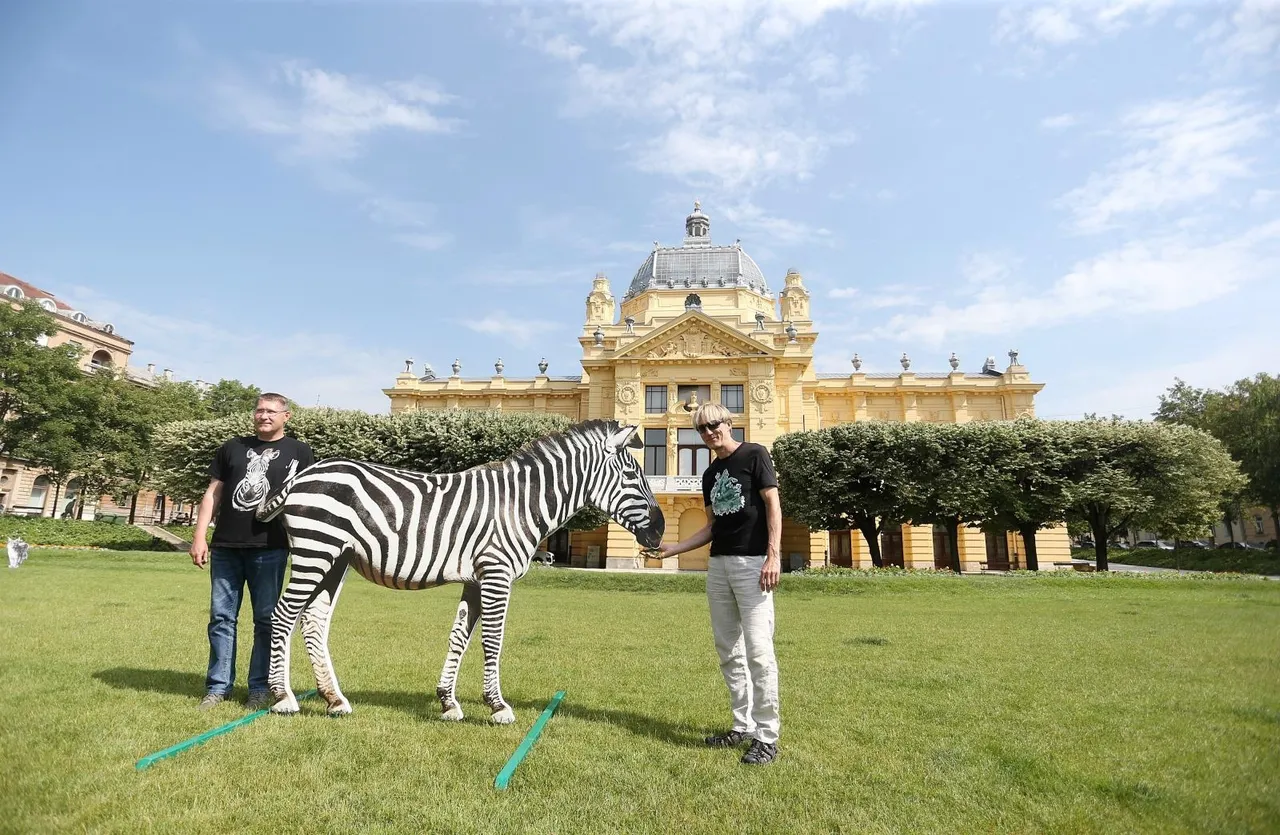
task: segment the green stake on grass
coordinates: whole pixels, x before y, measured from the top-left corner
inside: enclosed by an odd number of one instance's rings
[[[541,733],[543,728],[549,720],[566,694],[565,691],[558,691],[554,696],[495,779],[495,788],[501,790],[507,788],[510,780],[516,769],[532,747]]]
[[[185,750],[201,744],[251,722],[269,713],[271,709],[265,708],[248,714],[236,720],[142,758],[136,762],[136,770],[141,771],[161,760],[175,756]],[[298,699],[305,699],[317,694],[317,690],[311,690],[302,694]]]

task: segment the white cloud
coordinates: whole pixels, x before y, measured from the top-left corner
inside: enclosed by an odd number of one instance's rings
[[[817,242],[829,238],[831,232],[824,228],[811,226],[802,222],[782,218],[767,214],[763,209],[748,200],[742,202],[725,206],[723,211],[726,218],[745,230],[758,231],[768,238],[771,243],[786,245]]]
[[[277,62],[252,79],[241,71],[225,70],[207,83],[215,118],[224,126],[277,140],[279,157],[284,163],[303,166],[323,189],[355,198],[354,205],[373,222],[390,228],[392,241],[431,252],[450,245],[453,235],[432,228],[437,209],[431,203],[400,199],[352,174],[344,166],[365,152],[368,140],[379,133],[396,130],[422,134],[450,133],[460,124],[457,120],[438,116],[434,110],[456,102],[456,98],[425,79],[396,80],[379,83],[368,82],[310,66],[299,60]]]
[[[1047,117],[1041,120],[1040,125],[1043,129],[1050,130],[1064,130],[1079,124],[1079,117],[1071,113],[1064,113],[1055,116]]]
[[[67,300],[116,326],[117,332],[136,342],[130,365],[141,366],[154,361],[159,368],[172,368],[177,379],[215,381],[225,378],[256,385],[263,389],[281,391],[304,406],[323,405],[386,413],[390,403],[380,390],[402,367],[405,356],[394,350],[369,350],[354,344],[344,334],[320,332],[310,327],[298,330],[255,327],[253,317],[218,321],[172,316],[132,307],[87,287],[72,287]]]
[[[298,60],[282,61],[268,68],[264,76],[252,81],[237,73],[226,73],[211,85],[213,103],[221,117],[235,128],[284,140],[284,154],[291,159],[349,159],[362,154],[364,140],[381,131],[400,130],[418,133],[443,133],[455,130],[459,123],[455,119],[438,116],[433,110],[456,101],[430,82],[418,79],[372,83],[310,66]]]
[[[1064,2],[1035,6],[1024,4],[1011,4],[1002,8],[997,20],[994,38],[997,42],[1014,43],[1035,49],[1040,46],[1057,47],[1107,36],[1113,36],[1124,30],[1137,18],[1149,21],[1158,19],[1171,0],[1103,0],[1098,2]]]
[[[855,287],[840,287],[832,288],[828,293],[828,297],[835,299],[847,299],[854,298],[859,293],[859,289]]]
[[[518,347],[525,347],[530,345],[542,335],[558,329],[560,325],[550,321],[511,316],[502,310],[476,320],[463,323],[470,329],[477,332],[499,337]]]
[[[1122,120],[1119,134],[1121,143],[1132,150],[1092,177],[1082,186],[1063,195],[1056,204],[1072,213],[1077,232],[1094,233],[1111,228],[1126,217],[1178,207],[1214,196],[1229,182],[1249,178],[1253,172],[1245,149],[1267,134],[1267,126],[1274,116],[1235,91],[1217,91],[1195,99],[1161,101],[1131,110]]]
[[[587,117],[604,112],[635,120],[645,128],[646,137],[624,147],[639,170],[670,175],[686,183],[743,194],[768,182],[810,178],[832,147],[852,141],[852,132],[842,125],[822,124],[823,117],[839,110],[814,106],[818,101],[860,92],[871,69],[864,58],[855,54],[837,54],[823,47],[819,24],[828,13],[844,8],[871,15],[911,4],[838,0],[799,2],[785,0],[709,0],[694,4],[672,0],[625,4],[606,0],[582,0],[564,7],[535,7],[547,17],[523,16],[528,42],[572,67],[571,114]],[[569,38],[564,28],[581,29],[587,38]]]
[[[917,340],[936,345],[958,334],[1013,334],[1103,315],[1132,316],[1137,314],[1190,308],[1230,293],[1248,283],[1273,275],[1280,269],[1280,221],[1274,221],[1227,238],[1198,244],[1188,243],[1184,234],[1131,243],[1078,264],[1041,294],[1030,290],[1035,281],[1008,281],[989,285],[970,303],[960,306],[938,305],[921,315],[897,314],[873,333],[878,339]]]
[[[1280,3],[1275,0],[1244,0],[1233,10],[1228,18],[1219,21],[1203,34],[1209,42],[1206,58],[1228,74],[1247,68],[1270,74],[1280,68]]]

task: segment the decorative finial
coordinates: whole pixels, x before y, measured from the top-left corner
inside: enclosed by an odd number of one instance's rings
[[[952,352],[949,359],[949,364],[953,371],[958,369],[959,360],[955,352]]]
[[[600,347],[604,346],[604,333],[598,325],[593,334],[595,346]]]
[[[624,320],[627,330],[627,334],[634,334],[634,329],[635,319],[631,316],[627,316]]]
[[[548,364],[544,356],[541,360],[538,365],[539,373],[545,375],[546,371],[548,367]]]
[[[793,343],[797,342],[797,331],[792,322],[788,322],[788,325],[785,331],[788,337],[788,342]]]
[[[765,314],[762,312],[755,313],[756,331],[764,331]]]
[[[908,355],[904,352],[900,360],[904,372],[910,370],[911,361]]]
[[[459,375],[462,367],[460,361],[456,358],[451,367],[453,374],[455,377]]]
[[[414,361],[411,357],[408,359],[404,360],[405,364],[405,369],[404,373],[411,374]]]
[[[998,373],[995,369],[995,356],[988,356],[985,361],[982,370],[985,373]]]
[[[504,365],[501,358],[497,358],[499,359],[495,363],[495,369],[497,376],[502,376]]]
[[[700,201],[696,200],[694,202],[694,210],[699,212],[700,208]]]
[[[435,378],[435,374],[432,366],[428,363],[424,363],[422,379],[430,380]]]
[[[1018,365],[1018,361],[1019,351],[1015,349],[1010,349],[1008,356],[1010,357],[1011,365]]]
[[[857,352],[853,356],[851,361],[854,368],[855,373],[860,372],[862,365],[862,360]]]

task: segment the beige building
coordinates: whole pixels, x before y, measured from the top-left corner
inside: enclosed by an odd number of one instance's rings
[[[576,420],[611,418],[642,426],[644,467],[667,519],[667,541],[677,542],[706,525],[700,477],[710,455],[691,426],[690,411],[704,401],[720,401],[734,413],[737,437],[768,446],[781,434],[858,420],[936,421],[1003,420],[1034,413],[1034,397],[1041,389],[1011,350],[1009,366],[1000,372],[990,357],[979,373],[963,373],[953,353],[948,373],[916,372],[905,353],[900,374],[865,373],[856,354],[848,374],[816,373],[813,363],[815,341],[810,295],[798,270],[789,270],[775,298],[760,268],[738,244],[713,244],[709,219],[696,203],[679,246],[655,246],[627,285],[619,306],[607,277],[597,274],[587,297],[580,341],[582,374],[551,377],[544,359],[536,376],[507,376],[499,358],[492,376],[464,377],[456,360],[448,377],[414,374],[410,366],[385,390],[393,411],[459,409],[555,412]],[[783,568],[830,563],[862,567],[871,565],[865,542],[856,531],[814,531],[786,518],[783,533]],[[596,531],[557,534],[547,546],[561,560],[590,567],[626,567],[640,565],[635,539],[614,522]],[[930,527],[905,526],[882,537],[886,561],[909,567],[946,566],[947,541]],[[1019,539],[963,530],[959,556],[965,570],[1023,566]],[[1036,541],[1042,568],[1070,557],[1065,528],[1043,531]],[[705,570],[706,548],[646,566]]]
[[[87,373],[103,368],[123,370],[129,380],[139,385],[154,386],[160,379],[173,379],[169,368],[158,374],[154,365],[148,365],[145,371],[128,366],[134,343],[119,335],[112,324],[96,321],[48,292],[0,271],[0,295],[14,307],[25,301],[34,300],[54,317],[59,330],[41,343],[51,347],[70,344],[79,349],[81,367]],[[0,508],[5,512],[23,515],[59,517],[70,511],[79,499],[79,481],[72,476],[65,485],[56,485],[45,475],[21,459],[0,457]],[[163,499],[150,490],[139,494],[137,520],[146,522],[158,518],[164,508]],[[117,507],[108,497],[89,498],[83,518],[93,519],[96,514],[128,515],[128,508]]]

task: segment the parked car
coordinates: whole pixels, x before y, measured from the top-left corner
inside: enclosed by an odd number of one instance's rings
[[[1201,540],[1187,540],[1185,541],[1178,541],[1174,544],[1176,548],[1192,549],[1203,550],[1213,548],[1212,544]]]
[[[1077,547],[1082,548],[1096,548],[1095,544],[1093,540],[1088,538],[1086,538],[1079,541]]]
[[[1235,541],[1228,541],[1218,545],[1216,549],[1237,550],[1261,550],[1260,546],[1252,545],[1247,543]]]
[[[1140,540],[1135,543],[1135,548],[1147,548],[1163,550],[1174,550],[1174,546],[1168,543],[1158,540]]]

